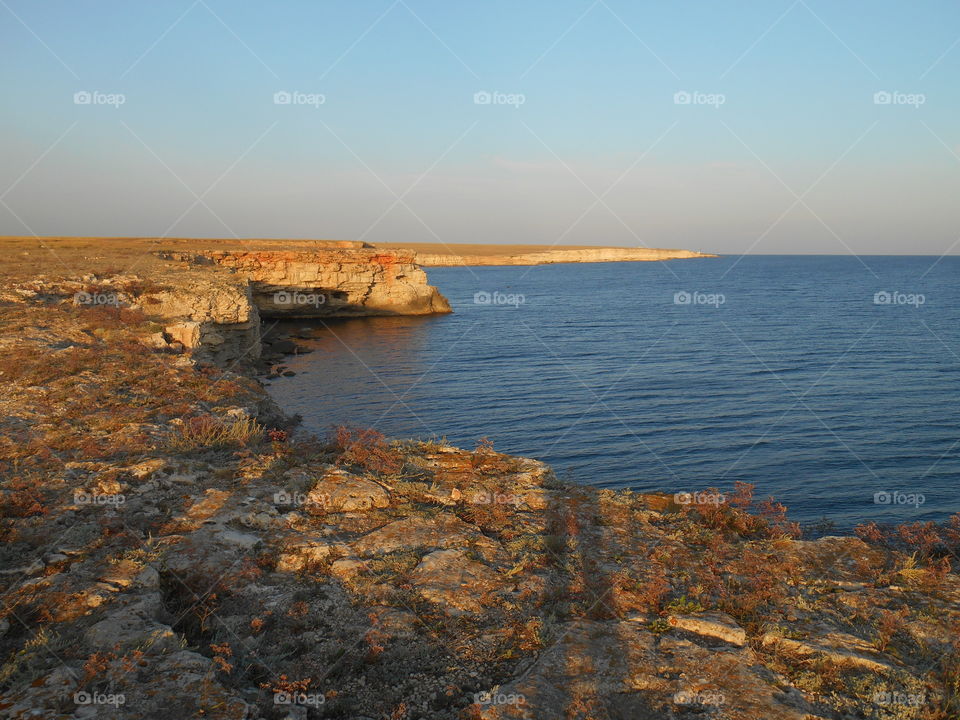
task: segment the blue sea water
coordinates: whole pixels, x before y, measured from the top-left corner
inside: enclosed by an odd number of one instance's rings
[[[787,505],[793,518],[810,523],[826,516],[842,531],[868,519],[891,522],[942,520],[960,510],[960,426],[957,421],[960,375],[960,266],[959,257],[735,256],[662,262],[428,269],[429,279],[451,300],[453,315],[354,319],[319,324],[308,343],[313,352],[288,359],[297,376],[272,382],[270,392],[287,410],[302,414],[306,428],[323,432],[335,423],[371,426],[395,437],[440,437],[465,448],[488,436],[498,450],[547,460],[562,477],[603,487],[684,492],[713,487],[728,491],[736,480],[753,483],[759,496],[773,495]]]

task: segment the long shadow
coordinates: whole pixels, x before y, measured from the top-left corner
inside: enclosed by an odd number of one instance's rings
[[[615,573],[606,566],[620,549],[604,527],[604,512],[598,491],[592,488],[574,488],[569,493],[570,499],[553,499],[546,511],[546,543],[556,567],[553,586],[545,593],[561,607],[566,606],[563,629],[524,675],[511,684],[519,689],[544,664],[551,663],[550,698],[531,696],[534,706],[513,713],[513,717],[541,717],[540,713],[567,720],[659,720],[663,715],[642,691],[631,691],[627,682],[632,674],[628,648],[635,639],[625,636],[621,622],[625,610],[619,606]],[[568,654],[554,665],[544,655],[562,650]]]

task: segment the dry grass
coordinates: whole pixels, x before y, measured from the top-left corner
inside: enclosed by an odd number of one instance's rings
[[[210,415],[201,415],[181,419],[168,442],[168,449],[179,452],[190,452],[202,449],[243,448],[258,444],[263,438],[265,428],[254,419],[247,417],[231,421],[225,421]]]

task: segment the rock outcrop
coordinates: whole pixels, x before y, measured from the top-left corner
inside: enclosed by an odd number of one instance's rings
[[[249,284],[223,274],[207,272],[192,274],[180,279],[175,288],[145,295],[140,300],[140,307],[148,316],[164,323],[163,335],[156,342],[178,343],[190,352],[203,356],[216,364],[228,364],[243,358],[257,359],[261,352],[260,316]]]
[[[309,318],[387,315],[416,315],[451,312],[449,304],[436,288],[428,284],[426,275],[417,265],[413,251],[384,251],[371,248],[324,248],[307,251],[266,251],[220,250],[197,253],[165,253],[167,257],[188,262],[214,264],[230,269],[249,280],[254,304],[262,317],[284,317],[291,316]]]
[[[448,301],[427,280],[426,274],[415,264],[413,251],[379,251],[358,243],[329,244],[307,251],[266,250],[261,252],[222,250],[193,252],[159,251],[154,254],[163,259],[182,263],[166,272],[169,283],[161,290],[132,295],[127,300],[163,326],[152,342],[156,347],[181,346],[193,354],[217,364],[226,365],[242,360],[256,360],[261,354],[260,319],[291,317],[308,318],[351,317],[381,315],[416,315],[451,312]],[[78,289],[86,286],[84,282],[75,283]]]
[[[593,249],[556,249],[538,252],[510,255],[463,255],[439,253],[416,253],[416,264],[429,267],[450,266],[504,265],[533,265],[559,263],[586,263],[640,261],[659,261],[673,259],[712,257],[717,256],[681,249],[635,248],[605,248],[600,247]]]

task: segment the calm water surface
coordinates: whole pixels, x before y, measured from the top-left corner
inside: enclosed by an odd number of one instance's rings
[[[353,319],[318,326],[309,344],[315,352],[288,359],[297,376],[273,382],[269,391],[288,410],[302,414],[306,428],[322,431],[337,423],[374,426],[392,437],[441,437],[466,448],[487,435],[498,450],[544,459],[562,476],[598,486],[681,492],[747,481],[789,505],[793,517],[808,522],[827,516],[842,530],[868,518],[890,521],[941,520],[960,509],[960,432],[957,421],[960,370],[960,258],[796,256],[750,256],[649,263],[616,263],[514,267],[427,269],[430,279],[449,299],[455,313],[447,316]]]

